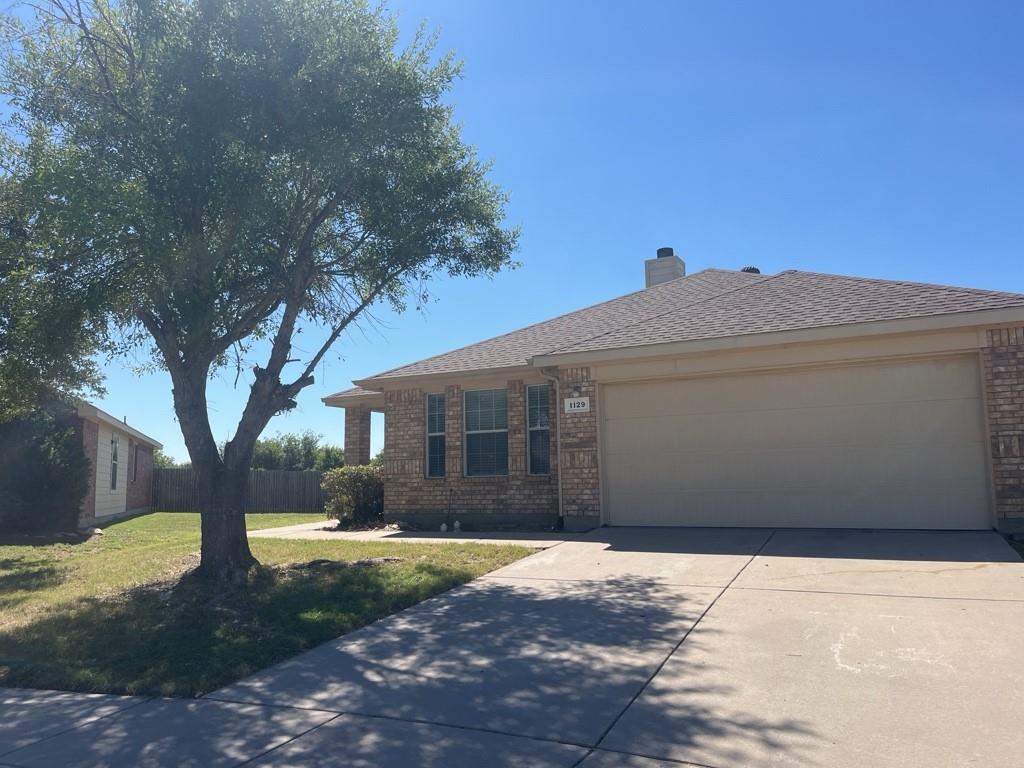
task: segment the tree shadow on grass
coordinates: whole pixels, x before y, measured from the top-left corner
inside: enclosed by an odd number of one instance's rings
[[[60,585],[68,578],[67,569],[58,566],[51,562],[43,561],[29,562],[16,558],[0,559],[0,610],[9,610],[23,603],[31,597],[31,593],[45,590]]]
[[[437,568],[428,563],[404,562],[327,572],[271,572],[255,580],[250,589],[228,592],[212,590],[187,582],[142,588],[116,597],[88,598],[57,607],[42,617],[0,633],[0,685],[175,696],[197,696],[471,579],[475,575],[468,567]],[[56,577],[42,570],[17,576],[26,583]]]
[[[0,546],[29,547],[35,547],[50,546],[56,544],[76,545],[92,541],[96,536],[87,532],[73,531],[69,532],[32,533],[0,533]]]

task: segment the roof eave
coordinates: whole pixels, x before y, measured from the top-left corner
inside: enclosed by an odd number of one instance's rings
[[[1024,322],[1024,306],[999,309],[948,313],[895,320],[875,321],[783,331],[747,334],[687,341],[671,342],[585,351],[557,352],[534,356],[529,361],[535,367],[560,366],[667,356],[761,347],[909,333],[923,333],[970,327],[997,326]]]
[[[371,410],[382,410],[384,405],[384,394],[381,392],[368,392],[364,393],[357,393],[346,395],[342,394],[330,395],[321,398],[322,403],[330,407],[338,407],[343,408],[357,406],[365,406],[371,408]]]
[[[457,371],[415,374],[400,376],[389,376],[381,378],[369,378],[352,381],[356,386],[381,392],[391,389],[401,389],[413,385],[420,387],[440,382],[461,381],[477,378],[493,378],[503,376],[514,376],[534,372],[534,367],[527,363],[522,365],[492,367]]]
[[[75,405],[76,411],[80,417],[104,423],[125,432],[139,441],[147,444],[157,449],[163,449],[163,444],[95,406],[83,400],[78,400]]]

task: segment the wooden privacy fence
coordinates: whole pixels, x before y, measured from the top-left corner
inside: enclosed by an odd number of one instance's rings
[[[322,474],[317,471],[249,470],[246,512],[324,512],[326,496],[320,487]],[[190,467],[180,468],[154,468],[153,483],[153,511],[188,512],[198,511],[198,495],[195,470]]]

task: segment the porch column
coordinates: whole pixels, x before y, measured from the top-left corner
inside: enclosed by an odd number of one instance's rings
[[[349,466],[365,465],[370,463],[370,436],[371,414],[370,409],[364,406],[350,406],[345,408],[344,444],[345,464]]]

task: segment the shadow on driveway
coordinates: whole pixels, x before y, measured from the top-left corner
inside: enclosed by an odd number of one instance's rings
[[[715,588],[675,587],[642,578],[631,577],[589,582],[543,582],[486,578],[396,615],[210,695],[214,699],[296,706],[489,730],[579,745],[594,745],[658,669],[721,590]],[[713,706],[694,708],[676,738],[683,741],[698,736],[762,741],[779,750],[814,735],[808,724],[791,720],[723,718]],[[726,699],[732,691],[706,685],[704,668],[695,670],[688,684],[712,699]]]
[[[1022,558],[994,531],[932,531],[852,529],[775,529],[771,539],[761,552],[762,556],[781,557],[950,562],[1019,562]],[[741,528],[678,528],[606,527],[585,534],[579,541],[606,543],[608,551],[686,554],[751,554],[751,541],[765,538],[773,529]]]

